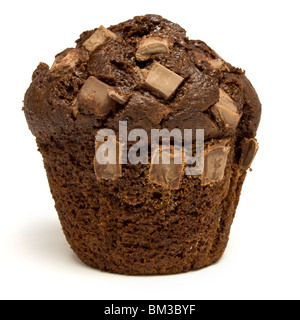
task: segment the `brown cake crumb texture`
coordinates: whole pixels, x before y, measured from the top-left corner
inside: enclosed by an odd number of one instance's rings
[[[24,109],[29,127],[35,137],[43,159],[55,205],[66,237],[71,247],[81,260],[92,267],[111,272],[132,275],[169,274],[198,269],[216,262],[225,250],[246,172],[250,167],[258,148],[255,138],[261,115],[261,105],[254,89],[242,70],[236,68],[225,61],[202,41],[189,40],[180,26],[155,15],[138,17],[107,29],[103,27],[82,33],[75,48],[68,48],[57,56],[51,68],[42,62],[34,72],[32,82],[25,96]],[[101,142],[97,140],[97,132],[102,128],[114,129],[118,135],[119,121],[128,121],[128,131],[140,127],[149,133],[151,129],[205,129],[205,166],[202,176],[184,176],[184,165],[142,165],[99,165],[96,154]]]

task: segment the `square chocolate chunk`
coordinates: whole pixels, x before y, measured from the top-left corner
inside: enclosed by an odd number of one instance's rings
[[[241,115],[234,112],[221,105],[217,104],[216,105],[212,107],[212,112],[217,120],[217,121],[222,123],[225,127],[227,129],[235,129],[240,121]]]
[[[172,96],[180,85],[185,79],[158,63],[154,63],[146,78],[144,82],[144,87],[152,91],[156,94],[162,97],[167,100]]]
[[[164,154],[167,150],[160,147],[156,152],[154,156],[159,156],[159,164],[151,164],[149,175],[149,179],[153,182],[162,186],[166,188],[175,189],[179,189],[180,184],[182,177],[184,173],[184,162],[182,158],[181,164],[177,164],[178,162],[179,151],[177,150],[171,145],[170,152],[170,164],[164,164],[163,161]],[[174,160],[177,159],[177,161]]]
[[[95,50],[96,48],[105,43],[111,39],[115,39],[117,36],[112,32],[108,30],[103,26],[100,26],[92,35],[92,36],[83,43],[83,45],[87,50],[91,52]]]
[[[223,180],[229,152],[230,152],[230,148],[228,145],[228,140],[221,140],[214,143],[206,147],[204,153],[204,171],[202,175],[202,185],[209,185]]]
[[[112,110],[116,103],[113,99],[111,99],[108,93],[111,87],[96,78],[92,76],[87,79],[80,91],[78,95],[78,101],[80,104],[80,108],[83,109],[83,112],[89,114],[95,114],[100,117],[108,115],[111,110]]]
[[[94,168],[95,174],[97,179],[100,180],[114,180],[121,177],[122,175],[122,167],[120,163],[119,165],[119,144],[120,143],[116,142],[116,159],[108,159],[112,162],[110,163],[104,164],[100,164],[97,159],[98,158],[97,154],[98,150],[105,142],[97,141],[97,137],[96,140],[95,147]]]
[[[141,40],[136,55],[137,60],[141,61],[145,61],[149,59],[154,55],[161,54],[165,54],[169,53],[169,40],[158,37],[149,37]]]
[[[235,129],[237,126],[239,122],[242,115],[238,113],[238,110],[236,105],[232,99],[221,89],[219,89],[220,99],[211,109],[217,121],[223,125],[226,129]]]
[[[72,48],[64,51],[56,57],[54,62],[50,70],[50,72],[55,73],[66,73],[72,69],[73,69],[77,66],[76,65],[82,62],[87,62],[89,58],[88,53],[84,50],[82,49]]]
[[[235,103],[227,93],[226,93],[221,89],[219,89],[219,95],[220,97],[218,102],[217,103],[217,104],[222,106],[232,111],[233,112],[237,113],[238,112],[237,107]]]

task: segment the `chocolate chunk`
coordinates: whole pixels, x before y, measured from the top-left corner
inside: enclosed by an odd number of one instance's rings
[[[221,132],[213,121],[209,117],[208,115],[202,113],[196,109],[190,109],[181,111],[173,115],[171,115],[169,119],[164,123],[164,127],[172,131],[174,128],[178,128],[183,131],[185,129],[194,129],[192,130],[200,129],[204,129],[205,139],[214,138],[218,137],[221,133]]]
[[[146,78],[144,82],[144,87],[152,91],[167,100],[171,97],[180,85],[185,79],[158,63],[154,63]]]
[[[230,110],[225,107],[218,104],[216,104],[216,105],[212,107],[212,112],[216,118],[218,122],[220,122],[224,125],[226,129],[235,129],[240,121],[241,115],[238,114]]]
[[[116,102],[110,98],[108,94],[109,86],[96,78],[92,76],[87,79],[80,91],[78,95],[78,101],[80,104],[80,108],[84,113],[91,114],[95,114],[100,117],[108,115],[113,108],[115,106]]]
[[[240,167],[245,170],[249,169],[256,155],[259,148],[258,144],[256,140],[252,138],[250,139],[244,138],[242,142],[241,143],[241,150],[242,150],[240,162]]]
[[[215,69],[222,71],[225,71],[229,72],[231,70],[228,67],[222,60],[218,59],[209,59],[208,61],[212,68]]]
[[[176,109],[187,109],[192,108],[196,109],[201,112],[205,111],[219,100],[219,94],[218,81],[214,78],[199,71],[197,71],[190,77],[178,92],[178,99],[176,96],[174,103],[176,105]]]
[[[217,103],[217,104],[226,108],[232,111],[233,112],[237,113],[238,111],[237,107],[233,100],[232,100],[230,96],[221,89],[219,89],[219,97],[220,97],[218,102]]]
[[[91,36],[91,37],[86,40],[83,44],[83,45],[87,50],[91,52],[101,45],[102,45],[111,39],[114,39],[118,37],[115,34],[109,30],[107,30],[104,26],[100,26]]]
[[[129,131],[135,129],[143,129],[149,132],[153,128],[157,127],[160,123],[171,111],[169,107],[159,102],[153,97],[147,97],[139,93],[134,93],[130,99],[127,105],[113,120],[108,122],[108,125],[112,125],[115,130],[117,130],[119,121],[127,121],[128,129]]]
[[[209,185],[221,181],[224,177],[225,170],[227,162],[228,155],[230,151],[230,147],[228,145],[228,140],[219,140],[221,141],[214,142],[210,144],[205,148],[204,157],[204,171],[202,175],[202,185]]]
[[[242,115],[237,113],[237,107],[233,100],[221,89],[219,89],[220,97],[219,101],[213,106],[211,110],[215,117],[217,121],[223,125],[226,129],[235,129],[240,121],[241,116]]]
[[[50,72],[54,73],[57,72],[62,73],[66,73],[70,70],[76,67],[79,63],[83,62],[87,62],[89,59],[88,53],[84,50],[79,49],[75,48],[76,49],[72,48],[73,49],[68,49],[63,52],[57,56],[50,70]]]
[[[156,152],[155,156],[159,153],[160,160],[158,164],[151,164],[150,169],[149,176],[149,180],[166,188],[175,189],[179,189],[180,184],[182,176],[184,172],[184,163],[180,164],[175,164],[175,159],[178,155],[178,153],[174,151],[174,147],[172,145],[170,148],[170,164],[162,164],[163,153],[167,151],[161,147]]]
[[[116,159],[109,159],[110,163],[104,164],[100,164],[97,160],[97,152],[101,145],[102,145],[106,142],[101,141],[97,141],[97,137],[96,135],[95,151],[94,164],[94,168],[95,174],[98,180],[114,180],[122,176],[122,167],[120,163],[119,165],[119,144],[116,140]]]
[[[169,40],[158,37],[149,37],[144,39],[140,42],[136,55],[136,57],[138,61],[145,61],[150,59],[153,55],[160,54],[168,54],[169,52]]]
[[[118,103],[122,105],[125,105],[128,101],[131,96],[131,94],[117,89],[118,88],[111,88],[109,89],[108,90],[108,94],[110,98],[114,100]]]
[[[209,64],[213,67],[211,68],[217,69],[221,69],[223,64],[223,62],[221,60],[217,59],[210,59],[208,60]]]

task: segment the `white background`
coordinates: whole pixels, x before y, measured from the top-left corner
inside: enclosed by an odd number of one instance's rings
[[[0,274],[0,299],[9,299],[299,299],[300,269],[299,148],[300,106],[299,97],[300,51],[299,32],[299,0],[203,1],[168,1],[164,0],[140,1],[121,0],[107,1],[56,1],[10,1],[1,2],[1,51],[0,87],[1,97],[0,129],[1,133],[1,165]],[[247,74],[257,90],[263,105],[263,114],[258,136],[260,150],[245,183],[227,251],[220,262],[203,270],[175,276],[131,277],[110,274],[91,269],[80,262],[70,249],[62,233],[49,190],[40,154],[38,153],[34,138],[29,131],[21,108],[24,94],[30,83],[32,73],[40,61],[52,64],[55,54],[73,45],[81,32],[102,25],[109,26],[145,13],[157,13],[183,26],[191,38],[204,40],[225,59],[234,65],[247,70]]]

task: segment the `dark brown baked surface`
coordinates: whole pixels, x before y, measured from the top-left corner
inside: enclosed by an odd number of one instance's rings
[[[71,247],[81,260],[92,267],[111,272],[136,275],[177,273],[198,269],[216,262],[222,255],[226,247],[245,176],[257,151],[256,133],[261,115],[261,104],[253,87],[242,70],[234,67],[222,59],[202,41],[189,40],[180,26],[155,15],[138,17],[107,29],[103,27],[82,33],[75,48],[67,49],[57,56],[51,69],[42,62],[34,72],[31,84],[25,96],[24,109],[29,128],[35,137],[43,159],[55,205],[66,237]],[[99,129],[110,128],[118,133],[119,121],[127,121],[129,130],[136,128],[151,129],[205,129],[205,157],[206,167],[202,176],[187,176],[181,173],[181,167],[170,173],[165,167],[154,167],[150,165],[122,165],[116,179],[100,178],[104,171],[95,164],[95,138]],[[216,159],[221,163],[218,168],[214,167]],[[165,77],[170,85],[166,86]]]

